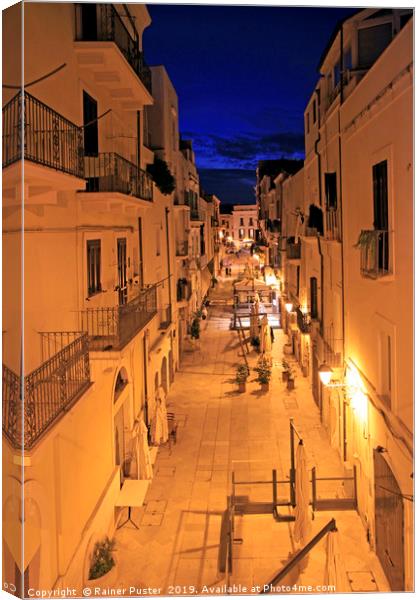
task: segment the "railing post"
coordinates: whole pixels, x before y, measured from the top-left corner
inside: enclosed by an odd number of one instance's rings
[[[295,489],[295,450],[294,437],[293,420],[291,417],[289,421],[290,435],[290,462],[291,466],[289,480],[290,478],[290,502],[292,506],[296,506]]]
[[[316,510],[316,467],[313,467],[311,471],[312,477],[311,481],[312,485],[312,509],[314,513]]]

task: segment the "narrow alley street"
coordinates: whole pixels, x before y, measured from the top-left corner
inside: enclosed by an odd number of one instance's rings
[[[282,330],[276,330],[273,351],[273,374],[268,393],[262,393],[252,371],[245,394],[238,393],[235,378],[235,366],[242,360],[237,332],[230,330],[232,285],[236,270],[243,268],[240,264],[233,268],[232,277],[220,280],[210,297],[212,301],[208,320],[202,322],[199,346],[186,352],[168,397],[168,410],[175,412],[178,428],[176,444],[159,448],[154,477],[142,508],[133,510],[133,519],[139,526],[138,530],[129,525],[117,530],[117,585],[159,588],[159,594],[226,593],[225,584],[232,587],[232,593],[250,593],[252,586],[264,585],[285,563],[296,550],[293,538],[293,523],[276,522],[271,514],[247,514],[235,517],[235,538],[232,575],[218,573],[222,519],[231,489],[232,470],[237,481],[270,481],[272,470],[276,469],[280,480],[287,480],[290,468],[289,419],[293,418],[297,430],[305,442],[310,467],[316,466],[319,476],[342,477],[343,471],[338,453],[331,448],[312,397],[308,380],[299,376],[294,391],[287,391],[281,379],[281,360],[285,336]],[[347,575],[343,591],[372,591],[389,589],[375,554],[370,551],[360,519],[355,511],[316,512],[312,525],[312,536],[332,518],[336,517],[344,571]],[[324,540],[310,553],[310,558],[301,573],[291,573],[283,583],[288,585],[315,586],[324,584],[325,544]],[[270,502],[272,490],[270,484],[237,486],[236,496],[247,496],[248,502]],[[334,496],[339,496],[341,483],[330,482]],[[256,365],[257,353],[253,351],[248,355],[251,367]],[[279,496],[287,496],[289,486],[279,486]],[[292,508],[284,507],[282,514],[292,514]]]

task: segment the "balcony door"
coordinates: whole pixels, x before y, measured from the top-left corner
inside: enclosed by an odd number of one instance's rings
[[[382,271],[388,271],[389,255],[389,248],[388,229],[389,225],[388,216],[388,188],[387,165],[387,161],[385,160],[374,165],[372,174],[373,178],[374,227],[374,229],[381,232],[378,235],[378,268]]]
[[[84,136],[84,151],[86,156],[98,156],[98,124],[97,120],[98,114],[98,108],[97,101],[93,98],[85,91],[83,91],[83,114]]]
[[[95,41],[97,38],[97,5],[89,3],[80,3],[79,6],[81,21],[81,33],[83,41]]]
[[[122,305],[127,303],[127,251],[126,238],[118,238],[117,241],[118,272],[118,284],[119,300],[119,304]]]

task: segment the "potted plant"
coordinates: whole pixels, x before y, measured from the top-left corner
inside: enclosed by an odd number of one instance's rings
[[[200,335],[200,318],[201,317],[197,316],[193,319],[191,326],[190,333],[192,339],[199,339]]]
[[[247,378],[249,374],[249,371],[247,366],[243,364],[239,364],[237,367],[236,372],[236,381],[238,384],[240,393],[244,393],[246,390],[246,384]]]
[[[89,573],[89,580],[98,580],[104,581],[106,575],[107,575],[115,565],[115,561],[113,556],[113,552],[115,549],[115,540],[107,537],[101,541],[96,542],[92,555]],[[94,584],[99,583],[99,581]]]
[[[260,348],[260,341],[259,337],[255,336],[251,338],[250,343],[253,348],[258,352],[259,352]]]
[[[290,367],[289,363],[285,360],[283,360],[282,363],[283,369],[282,374],[282,378],[283,382],[287,382],[289,378],[290,374]]]
[[[271,377],[271,366],[270,362],[266,357],[262,356],[259,360],[255,369],[258,374],[257,381],[260,383],[262,391],[267,391],[269,386],[269,382]]]
[[[296,376],[294,369],[290,369],[288,373],[287,385],[287,389],[289,390],[293,390],[295,387],[295,374]]]

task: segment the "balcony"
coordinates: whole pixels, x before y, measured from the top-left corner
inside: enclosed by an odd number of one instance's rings
[[[177,241],[176,246],[176,256],[178,257],[182,257],[184,258],[188,256],[189,249],[188,248],[188,241]]]
[[[177,284],[177,302],[187,301],[191,298],[192,292],[192,288],[191,281],[189,281],[185,278],[181,278],[183,279],[178,279]]]
[[[298,327],[301,332],[301,333],[306,334],[310,333],[310,318],[309,314],[305,313],[299,308],[297,308],[296,311],[296,315],[297,323]]]
[[[291,260],[296,259],[300,259],[301,257],[301,244],[300,240],[296,243],[292,241],[287,240],[286,247],[286,255],[287,259]]]
[[[3,364],[3,434],[15,448],[30,450],[42,435],[90,386],[90,372],[87,334],[72,332],[65,335],[72,337],[72,341],[52,356],[22,380],[18,375]],[[63,335],[53,333],[48,335]]]
[[[191,208],[190,211],[190,219],[191,221],[195,221],[204,222],[205,220],[205,211],[202,210],[197,208]]]
[[[121,156],[113,152],[107,153],[100,153],[96,156],[85,156],[85,168],[86,192],[115,192],[138,198],[150,202],[153,200],[153,183],[149,174]]]
[[[281,233],[281,223],[280,219],[276,219],[270,220],[272,219],[266,219],[266,230],[271,233]]]
[[[26,92],[18,92],[3,108],[2,120],[3,128],[2,149],[3,153],[2,166],[5,168],[23,158],[28,161],[83,179],[84,175],[83,150],[83,137],[81,129],[48,106]]]
[[[326,219],[326,223],[325,238],[330,241],[341,241],[340,231],[340,227],[338,211],[335,209],[328,209],[325,214]]]
[[[360,249],[360,270],[362,277],[376,279],[383,277],[390,274],[389,245],[389,231],[385,230],[362,230],[359,237],[357,245]]]
[[[91,5],[87,8],[80,4],[76,4],[76,42],[92,43],[99,42],[113,42],[117,47],[135,74],[150,94],[152,93],[152,81],[150,68],[146,65],[142,51],[138,48],[138,41],[133,38],[116,9],[112,4],[103,4]],[[96,61],[94,56],[90,57],[94,62],[98,63],[98,48],[96,43],[92,50],[96,53]],[[88,56],[82,55],[82,59],[86,66],[90,64]],[[94,13],[89,13],[92,9]]]
[[[172,321],[172,309],[171,305],[166,306],[166,307],[159,309],[159,329],[161,330],[165,330],[171,325]]]
[[[100,351],[121,350],[157,313],[157,302],[156,287],[152,286],[142,292],[128,303],[112,307],[101,307],[82,310],[81,315],[82,329],[88,333],[89,339],[89,349],[93,351]]]

